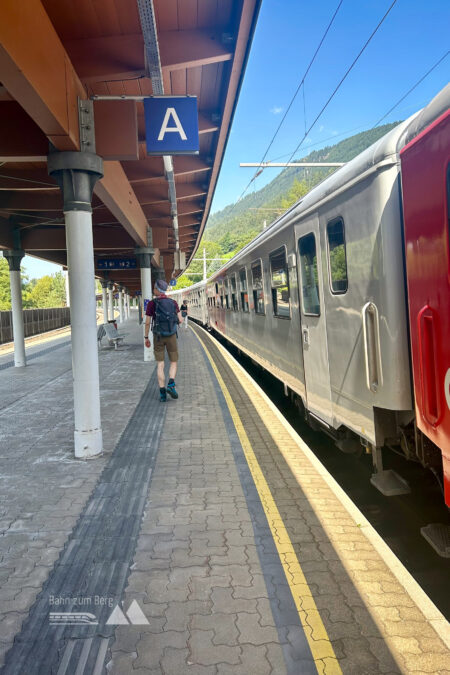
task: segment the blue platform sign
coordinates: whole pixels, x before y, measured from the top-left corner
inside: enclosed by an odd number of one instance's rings
[[[96,268],[99,269],[112,270],[133,269],[137,269],[137,262],[136,258],[108,258],[106,259],[97,259]]]
[[[169,281],[169,285],[173,287],[175,287],[177,283],[177,280],[176,279],[172,279]]]
[[[144,99],[144,107],[146,131],[146,140],[147,154],[154,155],[198,154],[199,148],[197,97],[163,97],[152,97]]]

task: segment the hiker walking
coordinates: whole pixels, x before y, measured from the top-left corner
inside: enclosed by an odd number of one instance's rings
[[[178,356],[177,333],[177,327],[183,319],[177,303],[166,295],[168,284],[162,279],[156,281],[154,288],[154,299],[149,302],[146,309],[146,317],[144,338],[147,349],[151,346],[149,337],[150,321],[152,321],[153,343],[154,354],[157,365],[157,377],[160,390],[160,401],[164,403],[167,399],[166,391],[174,399],[179,398],[175,386],[175,380],[177,369]],[[167,348],[170,363],[168,384],[165,388],[164,358],[165,354]]]
[[[181,314],[182,317],[185,330],[189,329],[188,328],[188,308],[187,301],[183,299],[183,302],[180,308]]]

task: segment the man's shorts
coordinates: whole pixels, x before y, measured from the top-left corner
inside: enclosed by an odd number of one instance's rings
[[[175,334],[167,337],[159,336],[154,336],[154,355],[156,361],[164,361],[165,349],[167,349],[168,355],[171,362],[178,362],[178,352],[177,335]]]

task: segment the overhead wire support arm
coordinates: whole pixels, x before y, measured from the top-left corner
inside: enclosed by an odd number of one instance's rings
[[[264,162],[260,163],[256,162],[251,162],[247,163],[241,162],[239,166],[242,167],[259,167],[263,168],[270,167],[274,167],[278,168],[283,167],[294,167],[315,168],[340,167],[346,164],[343,162],[287,162],[283,163],[271,162]]]
[[[288,160],[291,161],[310,132],[322,115],[342,85],[375,35],[397,2],[399,0],[393,0],[391,4],[368,38],[351,64],[348,68],[336,87],[325,103],[313,122],[309,127]]]
[[[260,163],[261,165],[265,159],[287,116],[301,88],[303,87],[303,96],[304,94],[304,84],[307,76],[315,60],[338,13],[343,2],[343,0],[339,0],[338,4],[317,47],[301,80],[280,122],[267,147]],[[242,198],[251,184],[259,174],[259,171],[252,178],[237,201],[239,202]],[[305,99],[303,102],[305,107]]]

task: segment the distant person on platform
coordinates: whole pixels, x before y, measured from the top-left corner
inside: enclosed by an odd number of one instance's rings
[[[147,303],[144,339],[146,347],[150,348],[151,344],[149,339],[150,321],[153,335],[153,346],[155,359],[157,363],[157,375],[160,392],[160,401],[164,403],[167,399],[167,393],[176,400],[178,396],[175,385],[178,358],[177,327],[183,320],[177,303],[166,295],[168,284],[163,280],[157,280],[154,287],[154,299]],[[164,359],[166,348],[170,359],[169,378],[167,387],[165,387]]]
[[[183,303],[180,308],[181,314],[182,317],[185,330],[189,329],[188,328],[188,304],[186,300],[183,300]]]

